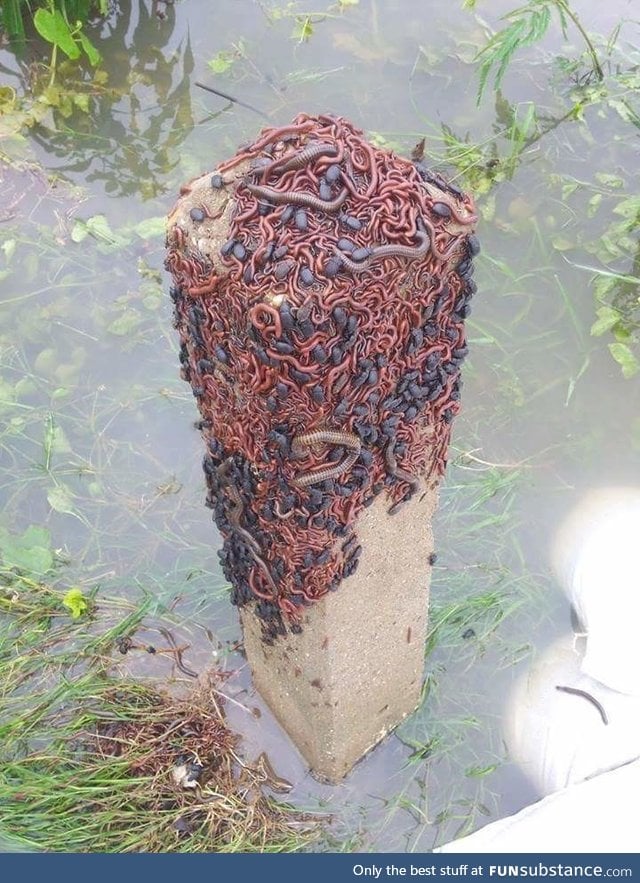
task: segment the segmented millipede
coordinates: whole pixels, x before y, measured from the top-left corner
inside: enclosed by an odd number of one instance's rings
[[[348,190],[344,187],[337,197],[329,201],[321,199],[312,194],[299,191],[279,191],[273,188],[244,182],[243,186],[250,191],[253,195],[276,204],[289,204],[305,206],[313,210],[329,213],[336,212],[346,200],[348,195]]]
[[[430,239],[426,232],[418,231],[415,238],[420,240],[420,244],[416,246],[405,246],[397,244],[389,244],[376,247],[364,261],[356,262],[337,249],[333,252],[348,270],[353,273],[361,272],[369,267],[374,261],[386,258],[397,257],[413,260],[424,258],[428,253],[430,245]]]
[[[355,434],[334,430],[317,430],[295,437],[292,441],[292,452],[295,457],[303,454],[306,447],[318,444],[347,447],[350,451],[343,460],[333,466],[314,470],[302,474],[292,480],[293,484],[297,486],[309,486],[334,478],[348,470],[357,461],[361,448],[361,441]]]
[[[289,158],[285,157],[274,161],[262,171],[266,175],[273,173],[280,174],[290,170],[299,169],[303,167],[321,156],[333,156],[337,155],[337,147],[333,144],[325,142],[313,142],[306,147]]]

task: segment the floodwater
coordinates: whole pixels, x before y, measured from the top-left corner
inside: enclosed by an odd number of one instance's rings
[[[640,434],[638,378],[624,379],[609,351],[612,335],[590,336],[597,306],[591,282],[599,270],[632,274],[638,227],[621,232],[625,198],[637,195],[637,125],[620,104],[601,102],[584,108],[584,121],[560,120],[571,105],[567,96],[588,68],[569,70],[553,61],[559,53],[573,60],[580,51],[575,32],[548,34],[542,45],[522,50],[505,76],[501,102],[490,89],[477,107],[478,65],[471,60],[510,3],[479,4],[475,14],[439,0],[315,4],[308,15],[303,3],[185,0],[171,4],[121,3],[107,23],[87,28],[104,57],[105,78],[95,85],[88,113],[65,106],[44,111],[22,138],[14,134],[16,116],[0,121],[3,199],[0,207],[1,527],[21,533],[31,524],[46,525],[61,562],[60,581],[135,599],[152,596],[151,614],[172,616],[176,631],[194,644],[185,657],[195,669],[217,661],[233,672],[226,684],[231,722],[242,732],[248,760],[266,750],[279,774],[294,782],[291,803],[331,814],[330,850],[424,851],[522,807],[536,797],[519,771],[508,762],[500,728],[509,683],[569,624],[569,610],[549,572],[548,548],[563,515],[589,487],[637,483]],[[205,506],[196,407],[188,386],[178,379],[177,348],[163,265],[162,221],[184,181],[214,166],[264,125],[259,116],[195,87],[198,79],[258,107],[276,126],[300,112],[328,111],[349,117],[377,142],[407,154],[423,136],[434,164],[455,174],[473,162],[477,183],[494,173],[491,188],[478,195],[482,254],[477,263],[478,292],[468,326],[471,350],[464,372],[465,387],[435,528],[438,556],[431,590],[437,645],[427,660],[429,693],[421,709],[335,788],[317,783],[252,688],[244,659],[231,648],[240,637],[236,614],[227,602],[216,553],[221,543]],[[601,47],[620,20],[632,18],[632,0],[572,4]],[[1,82],[22,94],[37,72],[38,44],[29,44],[21,61],[5,47],[0,53]],[[617,68],[637,64],[638,26],[628,21],[617,38]],[[517,125],[523,126],[533,101],[547,133],[526,129],[517,152]],[[447,164],[447,140],[469,142],[459,169]]]

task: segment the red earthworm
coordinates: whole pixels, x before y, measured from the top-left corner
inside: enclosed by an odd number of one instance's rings
[[[277,308],[264,302],[261,302],[254,305],[249,311],[248,317],[252,324],[262,332],[271,329],[275,337],[280,337],[282,334],[282,327],[280,313]],[[272,324],[259,317],[266,315],[270,317]]]
[[[275,500],[273,504],[274,513],[278,519],[283,520],[288,520],[294,513],[294,508],[290,509],[287,513],[281,513],[280,508],[279,501]]]
[[[300,617],[300,612],[296,605],[288,599],[282,597],[278,599],[278,605],[282,613],[283,613],[291,619],[295,621],[296,619]]]
[[[256,185],[249,183],[243,183],[243,186],[255,196],[264,198],[276,204],[286,203],[305,206],[311,209],[328,213],[336,212],[348,197],[348,192],[344,187],[339,195],[332,200],[323,200],[310,193],[291,191],[278,191],[269,187]]]
[[[272,385],[273,369],[269,369],[270,374],[267,373],[266,366],[259,362],[255,354],[251,351],[249,358],[250,371],[248,373],[250,378],[249,383],[250,387],[257,393],[268,391]]]
[[[295,356],[288,354],[282,353],[270,346],[267,350],[267,355],[272,358],[291,367],[300,372],[305,373],[310,375],[317,372],[319,366],[315,365],[310,366],[302,364]]]
[[[443,262],[447,260],[459,245],[459,239],[454,239],[453,242],[445,252],[440,252],[436,245],[436,236],[434,226],[426,216],[421,218],[421,222],[426,228],[430,238],[431,244],[431,252],[438,261]]]
[[[188,294],[193,297],[201,296],[206,294],[213,293],[217,288],[220,282],[220,277],[214,272],[202,285],[196,286],[192,286],[187,289]]]
[[[163,627],[158,627],[158,631],[165,639],[169,643],[171,650],[170,652],[174,655],[176,665],[178,669],[188,676],[194,678],[198,678],[198,673],[187,667],[182,660],[182,654],[186,648],[180,648],[169,630]]]
[[[183,248],[185,241],[186,236],[185,232],[182,228],[177,225],[175,225],[172,229],[173,238],[175,239],[175,247],[179,249]]]
[[[255,586],[255,571],[252,569],[248,576],[248,582],[251,590],[254,595],[262,600],[273,601],[277,593],[274,585],[274,594],[267,594],[263,592]]]
[[[261,138],[252,145],[252,150],[257,152],[269,144],[292,135],[305,134],[314,128],[314,122],[310,119],[298,124],[292,124],[272,129],[263,130],[266,134]]]
[[[290,590],[292,594],[297,595],[304,596],[305,600],[311,603],[314,599],[314,597],[309,595],[304,589],[297,589],[293,587]]]
[[[360,200],[362,196],[355,183],[349,174],[343,169],[341,169],[341,179],[344,186],[349,192],[353,196],[357,199]]]
[[[399,478],[403,481],[409,484],[414,488],[419,487],[419,480],[414,476],[398,467],[394,451],[394,444],[390,442],[387,445],[385,452],[385,461],[387,465],[389,473],[393,476]]]

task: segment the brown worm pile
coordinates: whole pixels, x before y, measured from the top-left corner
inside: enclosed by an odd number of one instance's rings
[[[220,560],[233,586],[232,601],[239,606],[254,601],[268,642],[290,629],[297,633],[304,608],[341,584],[357,567],[360,550],[353,526],[360,511],[382,493],[393,515],[422,485],[435,483],[444,471],[452,421],[459,409],[461,364],[467,352],[464,324],[475,289],[472,260],[480,248],[473,231],[476,217],[472,199],[427,168],[370,145],[349,122],[339,117],[298,115],[289,126],[267,129],[212,174],[186,185],[169,221],[166,267],[172,273],[176,323],[180,335],[182,372],[197,399],[207,451],[204,464],[210,505],[224,541]]]

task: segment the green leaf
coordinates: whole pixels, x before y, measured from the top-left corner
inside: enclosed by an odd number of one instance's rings
[[[619,202],[613,210],[614,213],[626,218],[636,220],[640,215],[640,196],[632,196]]]
[[[626,100],[610,98],[608,102],[610,106],[616,111],[623,121],[628,122],[640,129],[640,118]]]
[[[47,493],[47,501],[53,510],[62,514],[75,514],[73,502],[73,495],[70,490],[66,485],[59,484],[51,488]]]
[[[50,534],[46,529],[31,525],[19,536],[11,535],[5,529],[0,529],[0,552],[5,566],[17,568],[31,573],[44,574],[52,568],[53,562],[53,556],[50,549]]]
[[[81,51],[74,39],[65,18],[59,10],[50,11],[41,8],[36,11],[33,20],[37,31],[44,39],[56,46],[71,59],[76,59],[80,57]]]
[[[163,237],[166,233],[166,218],[163,216],[157,216],[142,220],[133,228],[136,234],[143,239],[148,239],[158,237]]]
[[[465,776],[473,778],[478,778],[483,777],[493,772],[501,765],[496,763],[483,766],[472,766],[465,771]]]
[[[236,54],[228,50],[220,50],[212,59],[207,62],[208,67],[216,74],[220,74],[224,73],[230,69],[236,59]]]
[[[65,594],[62,600],[63,605],[69,610],[72,618],[75,619],[79,619],[88,609],[88,604],[80,588],[74,587]]]
[[[16,239],[8,239],[3,242],[1,247],[7,261],[8,263],[14,255],[16,248]]]
[[[90,108],[89,103],[90,97],[88,93],[73,92],[72,95],[73,104],[85,113],[89,113]]]
[[[308,41],[313,34],[314,30],[312,21],[310,16],[297,16],[296,19],[292,37],[298,40],[300,43]]]
[[[20,7],[23,0],[5,0],[2,4],[2,18],[5,28],[11,40],[23,40],[25,35],[24,26]]]
[[[621,189],[624,185],[624,180],[620,177],[616,175],[608,173],[599,172],[594,176],[598,182],[613,189]]]
[[[99,214],[91,217],[86,221],[87,231],[95,238],[114,245],[118,241],[110,227],[107,220],[104,215]]]
[[[629,347],[625,344],[617,342],[609,345],[609,350],[612,356],[622,367],[622,373],[625,379],[629,379],[640,371],[640,363]]]
[[[53,415],[50,411],[45,418],[45,422],[43,440],[43,465],[46,472],[50,469],[53,446],[55,435],[55,424]]]
[[[77,219],[74,223],[74,225],[71,231],[71,238],[73,242],[78,243],[82,242],[88,235],[87,225],[83,220]]]
[[[91,65],[95,68],[102,61],[102,57],[100,53],[97,49],[84,33],[80,30],[77,37]]]
[[[594,217],[601,203],[603,198],[601,193],[596,193],[589,199],[587,215],[590,218]]]
[[[530,5],[513,11],[504,17],[511,20],[510,24],[491,38],[486,45],[476,56],[476,60],[481,62],[477,103],[480,103],[489,75],[494,69],[494,90],[498,90],[513,56],[518,49],[536,42],[545,34],[549,26],[551,13],[549,7],[544,3],[540,8],[534,8]]]
[[[133,308],[127,309],[119,316],[107,327],[107,331],[118,336],[126,336],[136,329],[142,320],[141,314]]]
[[[607,306],[602,306],[597,311],[598,319],[592,326],[590,332],[592,336],[600,336],[615,326],[621,317],[619,311]]]

